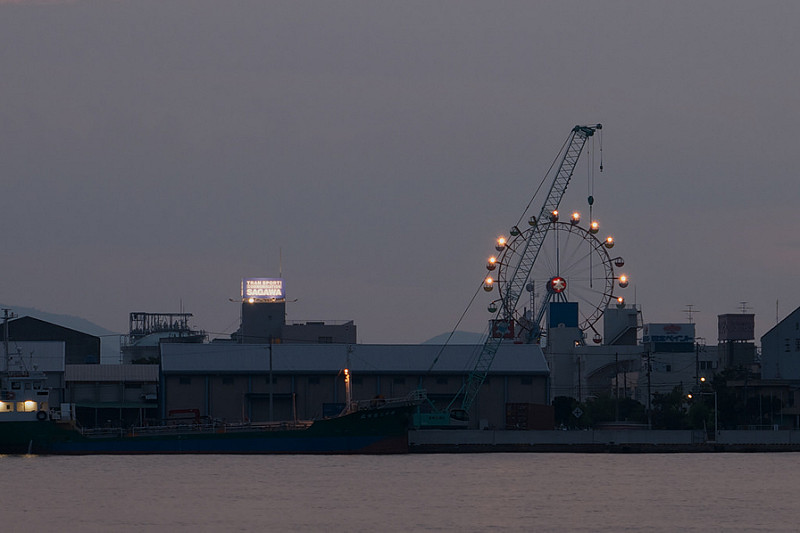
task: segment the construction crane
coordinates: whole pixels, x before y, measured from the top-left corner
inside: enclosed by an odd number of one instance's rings
[[[515,311],[546,236],[551,225],[547,223],[553,216],[557,216],[557,211],[587,140],[603,127],[600,123],[595,125],[579,125],[574,127],[557,158],[559,163],[548,193],[540,210],[538,216],[532,216],[527,220],[531,229],[527,234],[527,238],[514,256],[516,263],[512,265],[505,265],[508,275],[500,304],[492,323],[504,325],[505,329],[513,328],[513,324],[520,322],[515,315]],[[451,420],[457,422],[465,422],[469,420],[469,412],[485,379],[504,336],[490,332],[479,354],[475,365],[461,389],[447,407]],[[534,321],[526,321],[531,329],[528,334],[528,340],[538,336],[538,326],[541,315]],[[484,283],[484,289],[491,290],[495,280],[488,276]],[[502,251],[508,242],[501,238],[497,244],[498,251]],[[519,235],[521,231],[515,225],[511,233]],[[487,268],[492,269],[491,261]]]

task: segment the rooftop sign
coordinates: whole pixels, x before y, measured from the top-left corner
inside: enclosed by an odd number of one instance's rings
[[[673,323],[669,324],[655,324],[652,323],[644,325],[643,338],[643,343],[693,343],[695,339],[695,324],[677,324]]]
[[[251,299],[258,300],[281,300],[285,299],[284,284],[283,279],[279,278],[244,278],[242,281],[242,299],[247,300]]]

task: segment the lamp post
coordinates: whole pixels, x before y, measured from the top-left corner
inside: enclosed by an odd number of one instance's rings
[[[718,425],[718,410],[717,395],[717,391],[709,392],[702,392],[698,391],[687,395],[687,398],[692,399],[694,395],[713,395],[714,399],[714,442],[716,442],[718,437],[719,432]],[[701,383],[706,381],[704,377],[700,379]]]

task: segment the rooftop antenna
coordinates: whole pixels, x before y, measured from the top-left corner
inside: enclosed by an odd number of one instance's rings
[[[283,248],[279,247],[279,278],[282,278],[282,249]]]
[[[698,312],[700,311],[695,310],[693,304],[687,304],[686,309],[684,309],[684,311],[687,315],[688,320],[690,324],[694,324],[693,319],[693,314]]]
[[[749,306],[748,306],[746,301],[742,301],[738,303],[740,304],[740,309],[742,314],[747,314],[745,313],[753,308]]]

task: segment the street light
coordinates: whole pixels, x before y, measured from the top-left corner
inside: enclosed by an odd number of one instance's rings
[[[694,394],[699,395],[713,395],[714,399],[714,427],[715,433],[714,442],[716,442],[718,437],[719,432],[718,425],[718,412],[717,393],[716,391],[710,392],[699,392],[689,393],[687,396],[688,399],[692,399]],[[700,382],[706,382],[705,378],[701,378]]]

